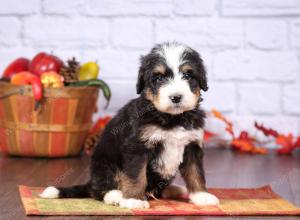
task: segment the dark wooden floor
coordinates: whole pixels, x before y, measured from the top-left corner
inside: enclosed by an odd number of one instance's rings
[[[261,155],[248,155],[236,153],[229,150],[219,149],[206,149],[205,164],[208,187],[256,187],[268,184],[272,185],[275,192],[300,207],[300,151],[291,156]],[[89,162],[89,157],[81,157],[65,159],[52,159],[48,160],[42,159],[34,159],[12,158],[0,156],[0,219],[18,219],[26,219],[24,212],[19,196],[17,186],[21,184],[32,186],[63,185],[68,185],[82,183],[87,179],[89,170],[88,168]],[[218,219],[221,217],[204,217],[136,217],[135,219],[214,219]],[[71,217],[67,218],[59,217],[49,217],[46,219],[100,219],[104,217]],[[246,219],[259,219],[263,217],[246,217]],[[242,217],[226,217],[229,219],[239,219]],[[181,178],[176,178],[177,183],[182,183]],[[41,217],[29,217],[27,219],[38,219]],[[110,219],[118,219],[121,217],[107,217]],[[130,219],[135,217],[122,217],[122,219]],[[263,219],[272,219],[275,217],[266,217]],[[278,217],[278,219],[283,219],[283,217]]]

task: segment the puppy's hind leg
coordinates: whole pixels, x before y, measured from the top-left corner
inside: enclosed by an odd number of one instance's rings
[[[123,166],[123,170],[119,172],[117,179],[118,179],[118,186],[123,196],[119,204],[120,207],[133,209],[136,208],[150,208],[148,201],[145,200],[145,192],[147,184],[146,170],[147,164],[146,159],[146,155],[139,153],[134,153],[128,154],[128,153],[124,155]]]
[[[97,158],[93,158],[92,162],[91,173],[91,179],[90,184],[91,186],[90,191],[91,197],[92,197],[97,200],[103,201],[108,204],[117,204],[117,197],[121,197],[118,192],[115,192],[118,186],[116,180],[116,175],[118,171],[118,168],[116,163],[109,156],[105,155],[104,156],[100,154],[101,155]],[[97,159],[100,158],[102,159]]]

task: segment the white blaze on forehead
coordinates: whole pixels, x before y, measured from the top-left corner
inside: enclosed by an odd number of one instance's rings
[[[158,52],[160,55],[164,57],[169,68],[172,69],[172,70],[174,74],[180,71],[179,70],[180,65],[184,63],[183,57],[183,53],[188,49],[186,46],[178,44],[164,44],[166,45],[162,45],[161,49]]]

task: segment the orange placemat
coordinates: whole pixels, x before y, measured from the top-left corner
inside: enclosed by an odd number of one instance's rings
[[[19,186],[19,190],[26,214],[29,215],[300,215],[300,209],[282,198],[272,191],[271,186],[264,186],[259,188],[241,189],[224,189],[218,188],[209,189],[210,192],[217,196],[220,200],[220,205],[216,206],[212,206],[200,207],[187,202],[189,201],[183,197],[177,200],[150,200],[150,209],[133,209],[135,210],[126,209],[115,206],[106,205],[102,202],[87,198],[85,199],[42,199],[37,196],[44,189],[40,187]]]

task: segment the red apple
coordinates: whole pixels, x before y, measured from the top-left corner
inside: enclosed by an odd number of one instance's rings
[[[10,80],[12,76],[18,73],[23,71],[27,71],[29,68],[29,66],[30,60],[26,58],[21,57],[15,60],[7,66],[3,73],[3,78],[9,80]]]
[[[38,76],[40,76],[42,73],[51,71],[58,72],[60,71],[60,69],[63,65],[63,61],[57,57],[53,55],[45,53],[46,52],[41,52],[34,57],[30,63],[29,67],[29,71],[34,74]]]

